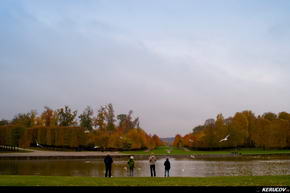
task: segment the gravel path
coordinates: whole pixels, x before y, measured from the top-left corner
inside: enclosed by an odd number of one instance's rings
[[[71,152],[59,151],[45,151],[29,149],[21,149],[23,150],[30,151],[28,152],[14,152],[4,153],[0,153],[0,158],[7,158],[12,157],[10,158],[23,157],[101,157],[106,155],[109,154],[113,156],[123,155],[125,155],[119,152],[108,152],[90,151]]]

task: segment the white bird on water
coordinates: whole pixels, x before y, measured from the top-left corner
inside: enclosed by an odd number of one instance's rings
[[[39,147],[44,147],[38,143],[36,139],[36,146]]]
[[[220,140],[219,142],[227,141],[229,136],[231,135],[228,134],[225,138]]]

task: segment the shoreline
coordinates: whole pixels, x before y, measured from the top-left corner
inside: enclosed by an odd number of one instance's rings
[[[108,153],[114,158],[118,159],[127,158],[132,155],[133,155],[136,160],[148,159],[149,154],[127,154],[119,152],[88,152],[90,151],[84,152],[70,152],[48,151],[35,151],[31,152],[24,152],[20,153],[18,152],[0,153],[0,160],[36,160],[69,159],[103,159]],[[226,154],[190,154],[192,155],[184,154],[170,154],[166,155],[162,154],[153,154],[160,159],[168,157],[172,158],[189,159],[221,159],[234,158],[232,159],[239,158],[261,158],[278,156],[279,157],[283,156],[289,158],[290,158],[290,153],[284,153],[254,154],[256,153],[250,154],[235,154],[230,153]]]

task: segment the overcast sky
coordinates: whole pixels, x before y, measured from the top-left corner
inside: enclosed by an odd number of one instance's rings
[[[96,110],[100,105],[112,103],[117,114],[133,110],[135,116],[140,118],[141,125],[147,132],[164,137],[173,136],[178,133],[183,135],[192,131],[193,127],[203,123],[207,118],[215,118],[218,113],[222,113],[226,117],[243,110],[252,110],[256,115],[271,111],[277,113],[283,111],[290,111],[290,1],[283,0],[159,0],[0,0],[0,118],[11,119],[18,113],[24,113],[34,109],[41,113],[45,105],[55,109],[67,104],[81,113],[88,104]]]

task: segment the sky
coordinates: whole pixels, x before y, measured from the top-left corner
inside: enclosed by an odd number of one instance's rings
[[[257,115],[269,112],[290,111],[290,1],[282,0],[128,0],[0,0],[0,119],[11,119],[18,113],[24,113],[34,110],[41,113],[46,105],[54,109],[67,105],[81,113],[88,104],[96,111],[101,105],[112,103],[116,114],[125,113],[132,109],[135,117],[139,117],[141,127],[149,133],[165,137],[188,134],[196,126],[204,123],[206,119],[215,118],[218,113],[222,113],[225,117],[233,116],[236,112],[251,110]]]

